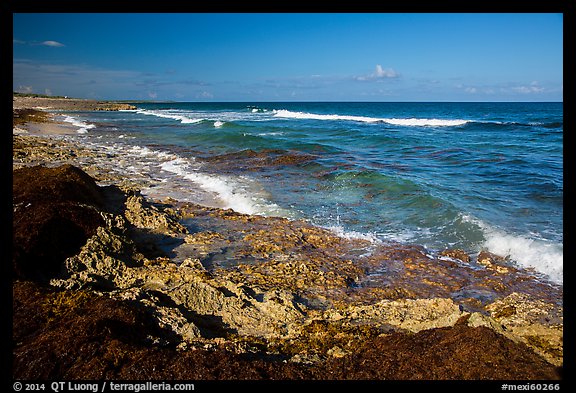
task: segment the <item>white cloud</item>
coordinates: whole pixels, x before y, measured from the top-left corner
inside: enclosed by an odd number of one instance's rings
[[[381,65],[376,65],[376,70],[374,74],[371,74],[376,78],[394,78],[398,76],[398,74],[392,69],[383,69]]]
[[[359,76],[354,77],[355,80],[361,81],[365,81],[380,80],[388,78],[396,78],[400,76],[396,71],[391,68],[389,69],[385,69],[379,64],[375,66],[375,71],[372,73],[367,75]]]
[[[52,47],[64,47],[65,45],[59,42],[50,40],[49,40],[39,43],[42,45]]]
[[[13,44],[29,45],[34,46],[39,46],[37,45],[52,47],[62,47],[66,46],[62,43],[57,41],[52,40],[48,40],[39,42],[37,41],[26,41],[17,39],[13,39]]]

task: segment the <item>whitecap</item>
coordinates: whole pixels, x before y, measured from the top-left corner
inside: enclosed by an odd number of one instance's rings
[[[164,118],[171,119],[179,121],[183,124],[192,124],[201,122],[205,119],[192,118],[181,114],[168,111],[159,110],[155,110],[137,109],[136,113]]]
[[[80,134],[84,134],[88,132],[88,130],[97,127],[93,124],[90,124],[68,115],[64,116],[63,121],[70,123],[76,127],[78,127],[79,128],[75,131]]]
[[[296,112],[282,109],[273,111],[275,117],[297,119],[324,120],[336,120],[353,121],[369,123],[376,123],[380,122],[394,125],[409,126],[460,126],[469,122],[468,120],[456,119],[402,118],[381,118],[361,116],[330,114],[318,114],[302,112]]]
[[[277,205],[271,202],[261,195],[262,194],[257,185],[247,178],[236,178],[223,175],[203,173],[194,168],[191,168],[188,161],[180,156],[165,162],[160,165],[161,169],[175,174],[185,179],[195,183],[204,190],[216,195],[224,204],[224,208],[229,208],[240,213],[259,215],[279,215],[283,216],[286,212]]]

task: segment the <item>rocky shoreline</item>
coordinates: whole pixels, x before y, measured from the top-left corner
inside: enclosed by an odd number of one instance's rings
[[[368,379],[549,380],[562,379],[563,349],[563,317],[562,288],[539,279],[534,272],[519,270],[502,258],[485,252],[471,256],[460,250],[445,250],[438,255],[429,255],[425,249],[416,245],[390,244],[369,245],[367,241],[343,238],[302,221],[254,216],[172,200],[156,201],[144,199],[134,179],[112,177],[97,166],[102,153],[76,146],[55,137],[13,134],[13,262],[15,278],[13,285],[13,376],[17,379],[159,379],[216,380],[273,379],[308,380]]]
[[[122,103],[107,101],[102,101],[85,99],[69,98],[32,97],[22,96],[13,96],[13,110],[27,109],[46,110],[73,111],[92,111],[96,110],[107,111],[125,110],[136,109],[133,105]]]

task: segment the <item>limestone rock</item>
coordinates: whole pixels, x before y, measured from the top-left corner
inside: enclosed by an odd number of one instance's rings
[[[162,211],[149,203],[140,195],[129,195],[125,204],[126,206],[125,216],[132,224],[138,228],[142,228],[160,231],[166,231],[173,234],[180,234],[187,233],[187,229],[183,226],[169,214]]]
[[[526,294],[513,293],[508,296],[494,302],[486,307],[492,317],[509,333],[519,338],[553,364],[559,365],[563,364],[563,310],[561,306],[530,299]]]
[[[478,263],[482,265],[491,270],[493,270],[500,274],[504,274],[508,273],[512,270],[515,270],[510,266],[506,266],[507,258],[485,251],[482,251],[478,254],[477,259]]]
[[[428,329],[452,326],[465,314],[451,299],[439,298],[432,299],[417,299],[383,300],[373,305],[353,306],[337,311],[330,310],[326,311],[326,319],[331,320],[345,320],[356,324],[361,323],[379,326],[386,330],[403,330],[414,332]]]
[[[471,259],[469,255],[463,250],[459,249],[447,249],[440,252],[440,255],[455,259],[457,259],[467,263],[469,263]]]

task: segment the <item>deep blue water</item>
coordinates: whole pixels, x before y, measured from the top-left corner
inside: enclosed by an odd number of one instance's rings
[[[246,213],[302,218],[349,236],[367,237],[376,241],[397,241],[420,244],[432,250],[441,250],[448,247],[462,248],[471,253],[484,249],[502,255],[508,255],[521,266],[530,266],[562,283],[563,245],[563,103],[138,103],[136,111],[106,112],[77,112],[72,117],[97,127],[84,129],[75,137],[85,143],[119,156],[110,169],[146,179],[153,185],[143,191],[151,197],[170,197],[230,208]]]

